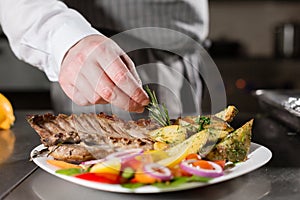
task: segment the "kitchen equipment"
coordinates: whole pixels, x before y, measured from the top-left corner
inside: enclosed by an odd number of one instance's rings
[[[291,22],[287,23],[283,23],[275,27],[275,57],[280,58],[300,58],[300,23],[296,22]]]
[[[300,90],[256,90],[253,94],[258,98],[261,108],[269,114],[274,118],[278,120],[288,127],[294,131],[299,132],[300,132]]]

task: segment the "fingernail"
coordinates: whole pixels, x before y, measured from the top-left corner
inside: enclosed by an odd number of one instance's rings
[[[149,103],[149,99],[145,99],[147,100],[142,101],[142,105],[145,106],[147,106]]]
[[[142,107],[138,109],[135,111],[138,113],[143,113],[144,111],[144,107]]]

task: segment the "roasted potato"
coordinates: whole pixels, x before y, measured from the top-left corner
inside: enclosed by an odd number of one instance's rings
[[[156,142],[154,146],[154,149],[159,150],[165,149],[168,147],[173,146],[182,142],[186,139],[186,129],[181,126],[177,125],[169,125],[171,126],[166,126],[152,131],[150,132],[149,133],[150,138]]]
[[[225,160],[233,162],[236,162],[245,161],[249,152],[251,143],[252,127],[253,123],[253,119],[246,123],[241,127],[237,129],[233,132],[231,133],[218,143],[214,147],[211,152],[210,151],[206,157],[206,158],[210,160]]]
[[[234,106],[230,105],[232,106],[228,106],[227,108],[220,112],[215,114],[215,116],[229,123],[230,123],[237,114],[238,113],[238,109]]]

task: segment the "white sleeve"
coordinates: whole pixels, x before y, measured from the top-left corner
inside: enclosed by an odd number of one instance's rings
[[[20,59],[32,65],[37,67],[45,72],[50,81],[58,81],[58,77],[62,60],[66,52],[81,39],[89,35],[101,33],[96,30],[76,11],[68,8],[64,3],[56,0],[0,0],[0,21],[3,31],[8,38],[11,47],[16,56]]]

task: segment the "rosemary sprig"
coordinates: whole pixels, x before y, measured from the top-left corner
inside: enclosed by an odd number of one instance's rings
[[[150,91],[152,90],[147,86],[146,85],[145,89],[150,98],[150,102],[146,108],[149,112],[150,118],[156,121],[161,125],[163,126],[167,126],[171,124],[167,108],[166,108],[165,104],[163,104],[159,105],[157,98],[154,91]]]

